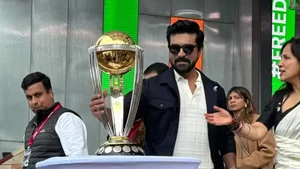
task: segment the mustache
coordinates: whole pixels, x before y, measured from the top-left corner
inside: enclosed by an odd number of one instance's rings
[[[41,111],[39,110],[43,111],[45,109],[42,107],[34,107],[33,106],[32,111]]]
[[[180,58],[175,59],[175,63],[180,62],[186,62],[190,63],[190,60],[184,57],[180,57]]]

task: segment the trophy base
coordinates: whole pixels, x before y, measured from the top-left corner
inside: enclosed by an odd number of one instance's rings
[[[129,141],[127,137],[118,137],[114,136],[109,139],[109,141],[107,141],[99,147],[95,154],[96,155],[139,155],[144,156],[145,154],[145,153],[141,146],[133,142]]]

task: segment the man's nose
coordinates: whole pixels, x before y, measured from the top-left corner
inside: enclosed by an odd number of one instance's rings
[[[184,57],[186,55],[181,47],[180,50],[178,54],[179,57]]]
[[[31,102],[32,100],[32,104],[36,105],[38,103],[38,99],[34,97],[33,96]]]

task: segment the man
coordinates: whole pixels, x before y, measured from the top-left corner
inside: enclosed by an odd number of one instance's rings
[[[172,67],[160,75],[143,81],[143,89],[137,114],[137,118],[144,118],[146,129],[146,143],[145,150],[147,155],[172,156],[180,156],[195,157],[201,160],[200,169],[224,169],[224,161],[227,169],[233,169],[236,167],[235,144],[233,135],[229,126],[216,127],[207,123],[203,115],[207,112],[214,112],[213,106],[217,105],[226,109],[226,99],[224,89],[217,83],[211,80],[194,67],[199,57],[199,55],[203,47],[204,35],[196,22],[185,20],[179,20],[167,28],[167,37],[169,52],[169,60]],[[90,104],[90,109],[95,117],[100,118],[103,113],[102,109],[104,105],[103,99],[98,94],[92,97]],[[125,99],[124,104],[125,118],[128,112],[130,103],[130,99]]]
[[[73,111],[66,108],[62,107],[60,103],[54,101],[54,95],[49,77],[44,74],[39,72],[35,72],[27,75],[23,80],[21,86],[24,91],[29,106],[35,115],[26,128],[24,140],[25,140],[25,148],[23,168],[30,169],[36,169],[35,165],[36,163],[47,159],[51,157],[60,156],[65,156],[88,155],[87,144],[87,133],[85,125],[78,114]]]
[[[144,71],[144,79],[146,79],[157,76],[157,75],[161,74],[166,71],[169,67],[166,64],[158,62],[156,62],[152,64],[147,67]]]

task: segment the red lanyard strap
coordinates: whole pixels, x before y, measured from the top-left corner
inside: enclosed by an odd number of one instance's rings
[[[49,119],[58,109],[62,107],[61,104],[58,104],[55,108],[47,117],[43,122],[38,128],[31,136],[29,140],[28,146],[31,146],[33,144],[34,140],[36,137],[38,135],[45,124]]]

